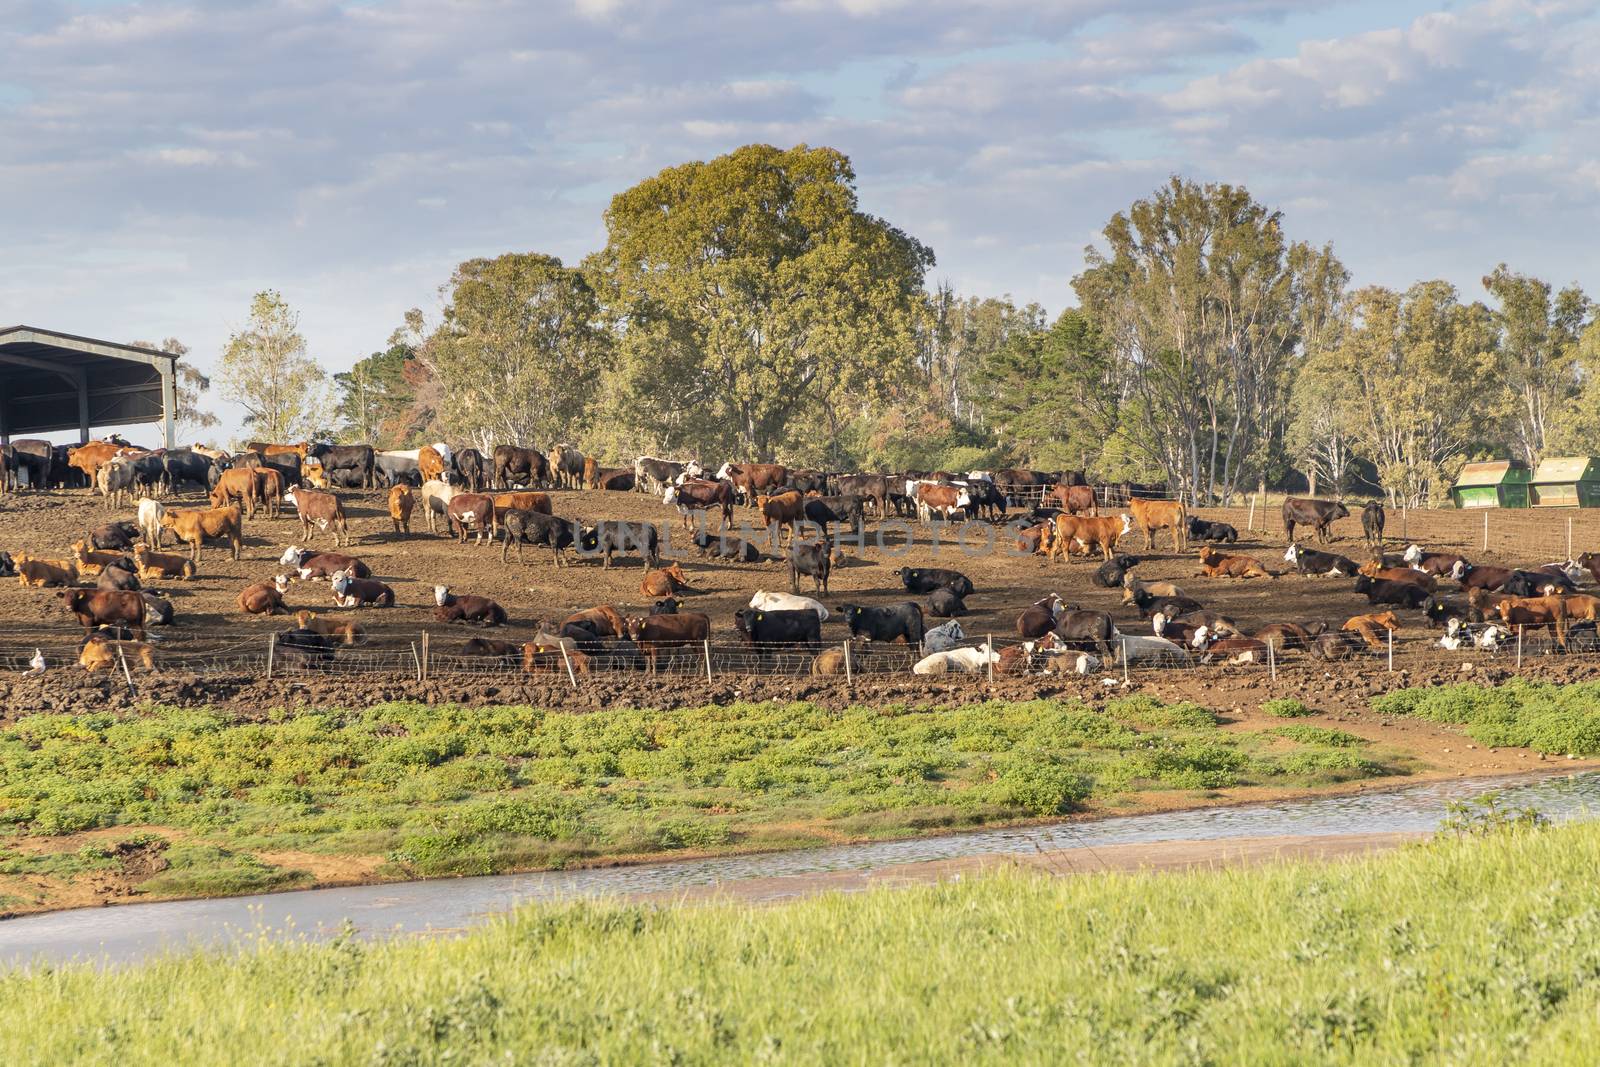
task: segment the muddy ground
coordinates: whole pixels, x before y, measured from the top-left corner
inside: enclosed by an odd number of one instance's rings
[[[1290,653],[1272,674],[1262,667],[1155,670],[1088,678],[921,678],[904,671],[910,660],[899,648],[866,657],[852,684],[806,674],[807,657],[759,661],[740,651],[732,615],[757,589],[788,590],[782,563],[730,564],[701,561],[672,510],[654,496],[596,491],[553,491],[554,510],[563,517],[654,522],[674,533],[673,550],[692,584],[682,609],[710,615],[715,655],[709,681],[703,655],[678,661],[677,673],[650,680],[635,672],[596,673],[572,685],[563,672],[529,676],[514,668],[467,674],[449,656],[475,634],[521,643],[544,621],[602,602],[642,615],[651,601],[640,592],[643,562],[627,558],[605,570],[597,559],[555,569],[547,550],[527,548],[527,563],[501,563],[499,546],[460,545],[444,534],[429,534],[419,512],[410,537],[393,533],[380,490],[340,493],[351,522],[351,548],[397,595],[395,608],[348,611],[334,607],[327,582],[295,583],[286,601],[328,615],[354,615],[369,633],[365,645],[342,651],[332,674],[265,673],[267,636],[293,625],[288,618],[245,615],[234,602],[240,588],[283,571],[277,560],[302,531],[292,511],[247,522],[244,555],[235,563],[225,549],[207,546],[196,578],[159,587],[177,608],[177,623],[160,632],[157,673],[88,676],[74,662],[79,631],[52,590],[22,588],[15,580],[0,581],[0,705],[6,718],[34,712],[132,706],[148,701],[227,704],[249,714],[271,706],[415,699],[589,707],[628,703],[669,706],[736,699],[799,698],[839,705],[853,701],[944,702],[976,696],[1097,695],[1140,688],[1168,698],[1195,698],[1212,706],[1252,708],[1271,695],[1296,695],[1315,706],[1364,707],[1368,695],[1399,686],[1525,675],[1569,681],[1600,675],[1600,657],[1527,655],[1519,668],[1513,655],[1453,654],[1437,649],[1418,612],[1404,613],[1392,673],[1385,654],[1333,666]],[[997,529],[994,549],[984,550],[982,530],[968,530],[968,547],[953,546],[950,530],[935,545],[932,527],[868,521],[864,548],[848,547],[849,559],[834,574],[826,603],[892,604],[909,598],[894,573],[900,566],[956,568],[977,586],[961,623],[969,637],[1015,640],[1015,620],[1022,608],[1052,591],[1085,608],[1110,611],[1125,633],[1146,633],[1149,625],[1113,591],[1092,585],[1092,565],[1055,563],[1006,551],[1006,531]],[[1348,580],[1285,574],[1273,580],[1198,579],[1192,555],[1175,556],[1164,534],[1150,553],[1136,535],[1122,547],[1141,556],[1140,577],[1177,581],[1193,596],[1249,629],[1268,622],[1323,620],[1334,626],[1368,607]],[[1482,550],[1482,513],[1416,512],[1391,516],[1390,531],[1494,563],[1534,564],[1564,555],[1569,516],[1574,522],[1575,552],[1600,545],[1600,517],[1570,512],[1493,512],[1488,552]],[[133,515],[81,490],[0,496],[0,549],[65,557],[70,543],[101,522]],[[510,612],[510,624],[487,631],[435,621],[431,586],[443,582],[458,592],[490,596]],[[1240,508],[1202,510],[1201,517],[1230,522],[1241,530],[1235,551],[1253,555],[1275,571],[1288,572],[1280,528]],[[1365,559],[1357,517],[1336,524],[1334,550]],[[36,647],[51,665],[42,677],[23,676]],[[843,641],[846,627],[835,618],[823,625],[824,641]],[[424,631],[434,657],[426,678],[418,681]],[[205,506],[194,493],[168,504]],[[754,526],[753,512],[740,507],[734,519]],[[324,534],[313,545],[332,547]]]

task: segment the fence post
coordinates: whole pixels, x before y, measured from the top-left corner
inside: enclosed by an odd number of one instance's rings
[[[430,669],[431,647],[430,633],[424,630],[421,634],[421,653],[420,680],[426,681]]]
[[[574,669],[568,651],[565,639],[558,642],[570,683],[573,689],[578,689],[578,684],[576,681]]]
[[[1573,518],[1569,515],[1567,519],[1567,549],[1565,559],[1569,560],[1573,559],[1572,544]]]
[[[994,651],[992,634],[986,635],[985,652],[985,656],[987,668],[987,677],[988,683],[992,684],[994,680]]]
[[[1488,511],[1486,508],[1483,514],[1483,550],[1487,552],[1489,545],[1489,518]]]
[[[1269,640],[1267,644],[1269,660],[1269,668],[1271,680],[1276,681],[1275,646],[1275,642]]]
[[[269,681],[273,678],[275,657],[276,637],[276,633],[269,634],[266,671],[266,676]]]
[[[131,678],[131,673],[127,664],[123,648],[119,642],[117,647],[118,657],[130,693],[135,692],[135,688]]]
[[[704,656],[706,671],[708,682],[713,680],[712,660],[710,649],[709,640],[708,638],[703,641]]]
[[[1409,542],[1408,519],[1409,508],[1403,501],[1401,506],[1402,518],[1402,539]]]
[[[1520,623],[1517,628],[1517,653],[1516,665],[1519,670],[1522,664],[1523,644],[1523,627]]]
[[[1247,530],[1253,530],[1253,520],[1256,503],[1256,494],[1251,492],[1249,500],[1249,510],[1247,520]]]
[[[421,660],[418,654],[417,642],[409,642],[409,647],[413,657],[416,680],[420,683],[422,680],[422,673]]]
[[[847,686],[853,685],[851,646],[850,642],[847,638],[843,644],[843,651],[845,671],[847,679]]]
[[[1121,655],[1123,670],[1123,679],[1125,684],[1129,682],[1129,672],[1126,636],[1122,636],[1120,640],[1121,648]]]
[[[1386,631],[1387,637],[1387,669],[1391,674],[1393,671],[1393,660],[1394,632],[1392,628]]]

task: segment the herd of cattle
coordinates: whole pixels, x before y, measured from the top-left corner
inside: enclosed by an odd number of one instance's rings
[[[386,488],[390,530],[407,538],[419,503],[429,530],[478,543],[500,542],[502,563],[529,545],[548,548],[558,569],[580,558],[637,555],[646,567],[639,594],[654,603],[647,614],[627,616],[613,605],[598,605],[561,619],[536,620],[534,639],[518,644],[479,636],[464,642],[460,655],[533,670],[655,669],[662,655],[692,655],[712,639],[710,616],[680,610],[689,581],[678,564],[663,565],[661,531],[655,523],[602,520],[591,524],[554,514],[550,489],[593,488],[651,493],[681,513],[686,529],[697,512],[704,518],[692,538],[702,557],[747,564],[774,556],[788,567],[789,593],[759,591],[734,616],[733,629],[752,649],[804,651],[817,675],[863,669],[886,644],[915,653],[914,672],[1092,672],[1108,666],[1205,662],[1257,663],[1298,652],[1333,661],[1384,647],[1407,611],[1444,632],[1441,647],[1495,649],[1514,633],[1548,629],[1558,647],[1595,628],[1600,599],[1577,589],[1586,573],[1600,582],[1600,555],[1524,568],[1498,568],[1410,545],[1401,556],[1384,554],[1384,510],[1374,502],[1360,516],[1372,557],[1362,562],[1297,542],[1297,526],[1326,544],[1333,523],[1351,514],[1341,502],[1291,498],[1282,505],[1287,561],[1298,574],[1346,578],[1373,609],[1338,623],[1287,619],[1245,629],[1173,582],[1140,581],[1129,541],[1137,533],[1147,554],[1164,535],[1180,556],[1196,541],[1197,579],[1272,579],[1279,575],[1263,561],[1217,548],[1239,541],[1235,527],[1191,515],[1182,503],[1091,486],[1079,472],[994,471],[837,474],[773,464],[720,464],[639,457],[630,468],[606,468],[568,444],[540,450],[500,445],[490,456],[441,444],[384,452],[363,445],[254,443],[237,455],[201,448],[145,451],[115,437],[70,448],[20,440],[4,448],[4,491],[78,484],[135,511],[89,532],[58,559],[0,552],[0,575],[16,575],[25,587],[58,587],[63,606],[85,628],[79,663],[93,671],[125,658],[151,665],[146,627],[172,624],[175,611],[159,586],[194,578],[206,543],[221,543],[239,561],[247,522],[294,507],[301,539],[275,558],[282,571],[239,590],[236,605],[246,615],[294,614],[295,626],[276,635],[275,652],[285,664],[326,665],[368,635],[352,613],[291,612],[284,597],[294,582],[326,581],[336,608],[393,607],[397,595],[348,549],[352,533],[338,489]],[[830,527],[861,531],[867,515],[1002,521],[1018,505],[1026,509],[1006,524],[1012,551],[1058,560],[1091,559],[1093,585],[1122,594],[1119,606],[1141,619],[1136,630],[1100,610],[1046,595],[1017,615],[1015,645],[970,647],[959,625],[975,584],[955,569],[901,568],[897,577],[911,599],[888,605],[823,605],[832,571],[844,558]],[[438,621],[503,626],[510,614],[494,600],[437,585],[431,603]],[[747,507],[767,535],[756,542],[731,532],[736,507]],[[169,507],[160,499],[193,486],[208,494],[210,507]],[[849,637],[824,646],[822,624],[837,614]],[[334,542],[330,552],[306,547],[324,534]],[[168,531],[187,552],[165,552]],[[800,578],[810,578],[813,597],[800,596]]]

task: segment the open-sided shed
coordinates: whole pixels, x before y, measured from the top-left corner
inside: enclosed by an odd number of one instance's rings
[[[162,422],[164,445],[174,447],[176,355],[23,325],[0,329],[0,444],[9,443],[14,436],[76,429],[81,440],[88,440],[91,427]]]
[[[1530,504],[1534,507],[1600,507],[1600,460],[1593,457],[1556,457],[1542,460],[1532,474],[1530,486]]]
[[[1453,503],[1459,508],[1525,508],[1529,506],[1528,486],[1530,473],[1525,465],[1515,459],[1465,464],[1450,492]]]

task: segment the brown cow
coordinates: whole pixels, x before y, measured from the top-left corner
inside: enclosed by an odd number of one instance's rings
[[[1349,619],[1341,626],[1341,630],[1358,633],[1370,649],[1383,649],[1386,644],[1386,634],[1399,629],[1398,619],[1392,610],[1379,613],[1355,616]]]
[[[409,486],[403,483],[399,483],[391,487],[387,499],[388,511],[392,521],[394,533],[410,535],[409,524],[415,501]]]
[[[1072,486],[1059,484],[1054,486],[1048,499],[1055,499],[1064,512],[1075,515],[1082,513],[1094,517],[1097,513],[1097,502],[1093,486]]]
[[[258,493],[265,511],[271,519],[279,516],[281,509],[280,503],[284,489],[282,473],[277,468],[263,466],[254,469]]]
[[[1118,540],[1131,530],[1131,521],[1125,516],[1084,517],[1062,514],[1055,519],[1056,530],[1050,544],[1049,557],[1053,561],[1059,554],[1071,561],[1070,548],[1074,542],[1082,543],[1086,556],[1098,546],[1104,560],[1109,561],[1114,556]]]
[[[79,663],[86,671],[111,670],[119,665],[118,651],[123,652],[123,661],[131,660],[149,670],[155,669],[152,647],[143,641],[117,641],[93,634],[85,642],[80,651]]]
[[[326,636],[339,638],[345,645],[353,645],[363,643],[365,639],[364,629],[357,623],[347,618],[326,618],[308,610],[302,610],[295,613],[296,624],[299,629],[312,631]]]
[[[505,514],[512,510],[524,510],[547,515],[553,515],[551,499],[548,493],[536,491],[514,491],[494,494],[493,501],[494,528],[492,532],[497,532]]]
[[[607,605],[599,605],[570,615],[562,623],[562,629],[571,624],[578,624],[591,628],[598,637],[626,637],[626,623],[614,607]]]
[[[143,581],[157,581],[171,579],[189,579],[197,572],[194,560],[180,555],[152,552],[143,542],[134,545],[134,556],[137,568],[137,576]]]
[[[419,473],[421,481],[442,480],[441,475],[447,468],[442,456],[433,446],[424,446],[418,450],[417,460]]]
[[[446,504],[446,514],[451,529],[456,535],[459,544],[466,544],[469,534],[475,536],[475,544],[484,544],[486,538],[492,538],[497,528],[493,498],[484,494],[462,493],[452,497]]]
[[[242,502],[246,516],[253,519],[256,507],[260,502],[260,485],[254,469],[234,468],[222,472],[216,485],[210,492],[210,502],[213,508],[223,508],[236,499]]]
[[[584,460],[582,481],[579,488],[600,489],[599,478],[600,467],[594,456],[586,456]]]
[[[293,486],[283,494],[283,500],[295,506],[302,525],[302,539],[309,543],[314,528],[326,531],[331,528],[336,546],[348,546],[350,542],[347,520],[340,499],[334,494]]]
[[[141,593],[134,591],[119,591],[67,589],[56,594],[84,627],[86,636],[99,626],[128,626],[142,641],[148,612],[148,605]]]
[[[522,669],[526,673],[564,671],[569,663],[574,674],[590,674],[590,657],[575,648],[568,648],[563,656],[562,645],[545,645],[527,641],[522,647]]]
[[[656,598],[670,596],[688,588],[688,584],[680,565],[676,563],[656,571],[647,571],[641,583],[640,589],[641,595],[651,598]]]
[[[1261,577],[1273,578],[1277,577],[1258,561],[1248,556],[1222,554],[1209,547],[1204,547],[1199,550],[1199,560],[1201,565],[1200,576],[1213,577],[1236,577],[1240,578]]]
[[[699,612],[629,618],[626,624],[626,636],[636,644],[648,663],[651,674],[656,672],[658,654],[662,649],[674,648],[701,643],[708,639],[710,624],[709,617]]]
[[[161,518],[162,527],[174,530],[180,544],[188,544],[191,548],[191,559],[197,564],[204,539],[225,540],[230,546],[233,560],[240,560],[242,548],[242,523],[238,506],[230,506],[205,510],[168,510]]]
[[[72,558],[80,575],[87,576],[98,576],[106,566],[119,564],[127,558],[123,553],[112,551],[94,551],[89,549],[87,540],[80,540],[72,544]]]
[[[261,614],[276,615],[287,611],[283,602],[283,595],[288,588],[289,580],[286,575],[279,575],[274,580],[258,582],[244,588],[237,597],[237,602],[241,611],[250,614]]]
[[[914,487],[914,492],[910,494],[918,510],[919,519],[924,522],[931,521],[932,513],[937,512],[947,522],[953,512],[964,511],[971,503],[971,496],[964,487],[926,482],[908,483],[908,489]]]
[[[1383,567],[1376,561],[1370,561],[1358,567],[1358,573],[1374,579],[1402,582],[1418,585],[1431,593],[1436,591],[1437,581],[1433,575],[1408,567]]]
[[[1209,663],[1219,656],[1223,657],[1227,662],[1238,664],[1259,663],[1266,662],[1269,656],[1267,645],[1262,641],[1248,637],[1224,637],[1207,644],[1201,658],[1201,663]]]
[[[793,542],[795,535],[795,524],[804,518],[804,501],[799,491],[789,490],[772,496],[760,496],[756,498],[756,506],[760,509],[765,526],[770,530],[775,526],[780,527],[776,543],[781,545],[781,528],[786,526],[789,531],[789,541]]]
[[[1163,527],[1172,530],[1174,550],[1180,552],[1187,551],[1188,519],[1185,505],[1180,501],[1155,500],[1135,497],[1129,500],[1128,507],[1132,525],[1144,533],[1146,540],[1146,551],[1153,550],[1155,532]]]
[[[1565,598],[1561,596],[1543,596],[1539,597],[1510,597],[1500,601],[1497,607],[1501,619],[1519,633],[1523,629],[1549,627],[1554,633],[1558,647],[1565,649],[1569,618]]]
[[[309,442],[302,442],[295,444],[278,444],[258,442],[249,442],[246,447],[247,451],[255,452],[262,456],[292,453],[298,455],[302,460],[307,457],[309,449]]]
[[[683,525],[687,530],[691,525],[691,513],[696,510],[709,511],[713,509],[720,509],[719,531],[732,523],[734,500],[734,486],[729,480],[712,481],[700,479],[690,479],[679,485],[669,486],[664,492],[663,499],[668,505],[679,507]]]
[[[72,560],[55,560],[32,557],[23,551],[13,555],[13,563],[19,579],[19,584],[26,587],[71,586],[76,584],[79,578],[76,562]]]
[[[738,488],[751,507],[760,507],[759,496],[770,495],[772,491],[786,485],[789,479],[789,468],[779,464],[740,464],[725,463],[715,476],[715,480],[729,479]]]
[[[1038,525],[1018,530],[1016,535],[1015,548],[1020,553],[1043,553],[1048,550],[1050,543],[1050,534],[1054,526],[1053,520]]]
[[[124,450],[124,446],[104,441],[92,441],[83,445],[68,449],[68,465],[83,472],[91,486],[96,485],[98,469]]]

